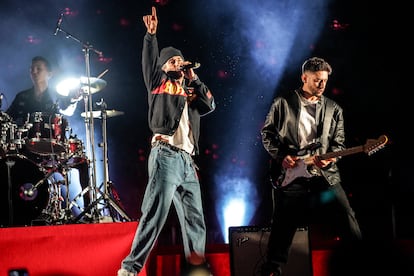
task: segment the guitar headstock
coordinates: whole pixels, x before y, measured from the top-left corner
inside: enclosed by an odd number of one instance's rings
[[[388,142],[388,138],[386,135],[382,135],[377,139],[368,139],[366,143],[363,146],[364,152],[368,154],[369,155],[371,155],[381,149],[385,147],[385,146]]]

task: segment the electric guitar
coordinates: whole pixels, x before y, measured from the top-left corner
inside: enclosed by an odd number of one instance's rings
[[[319,169],[312,165],[312,156],[308,155],[304,155],[299,157],[299,158],[296,162],[296,166],[292,168],[285,169],[281,169],[279,175],[274,180],[272,176],[271,180],[273,187],[277,189],[285,187],[297,178],[301,177],[310,178],[319,175]],[[360,152],[364,152],[369,155],[371,155],[381,149],[386,145],[388,141],[388,136],[382,135],[377,139],[368,139],[366,143],[363,145],[353,147],[339,151],[331,152],[324,154],[318,156],[322,159],[327,159],[337,157],[350,155],[355,154]],[[272,165],[276,162],[271,162],[271,176],[275,175],[274,170],[278,170]]]

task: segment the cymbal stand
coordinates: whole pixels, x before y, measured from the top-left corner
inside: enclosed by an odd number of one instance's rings
[[[105,204],[103,205],[101,215],[105,215],[105,211],[109,212],[113,222],[114,221],[129,221],[131,220],[125,212],[122,207],[117,204],[111,195],[110,187],[109,186],[113,184],[109,179],[108,157],[107,136],[107,107],[105,103],[102,98],[100,103],[101,109],[102,129],[103,141],[100,145],[102,146],[103,150],[103,158],[104,176],[102,186],[103,184],[103,191],[101,191],[102,185],[97,191],[101,194],[91,205]]]
[[[71,38],[82,45],[82,50],[84,53],[86,71],[87,83],[87,91],[83,91],[84,106],[85,114],[87,114],[85,117],[86,143],[86,156],[90,159],[89,176],[89,185],[86,189],[88,188],[91,202],[96,201],[97,197],[96,174],[95,140],[94,137],[94,126],[92,110],[93,110],[92,101],[92,93],[90,88],[91,86],[90,77],[91,79],[90,70],[90,52],[91,50],[100,56],[102,56],[102,52],[97,50],[91,45],[87,41],[86,43],[75,37],[61,28],[62,23],[58,25],[56,29],[55,34],[59,31],[65,34],[66,38]],[[91,211],[91,216],[93,220],[99,221],[99,212],[96,207],[92,206],[89,208],[84,209],[90,211]]]
[[[13,225],[13,213],[14,215],[13,206],[13,195],[12,191],[11,172],[11,168],[15,165],[15,161],[7,159],[6,163],[7,167],[8,179],[8,206],[9,214],[8,212],[9,218],[9,225]]]

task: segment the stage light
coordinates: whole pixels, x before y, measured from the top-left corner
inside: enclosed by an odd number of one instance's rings
[[[79,90],[80,86],[80,82],[79,78],[68,78],[64,80],[57,84],[56,89],[57,93],[58,93],[63,96],[68,96],[72,91]]]
[[[244,200],[236,199],[230,199],[223,209],[224,209],[224,225],[222,226],[223,236],[225,240],[226,243],[228,243],[228,228],[231,226],[238,226],[243,225],[244,222],[245,224],[245,215],[246,217],[245,210],[246,206]]]

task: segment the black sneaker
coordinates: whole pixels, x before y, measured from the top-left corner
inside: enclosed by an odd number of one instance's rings
[[[282,271],[280,265],[276,264],[272,264],[266,263],[262,265],[261,272],[260,276],[280,276],[282,275]]]

